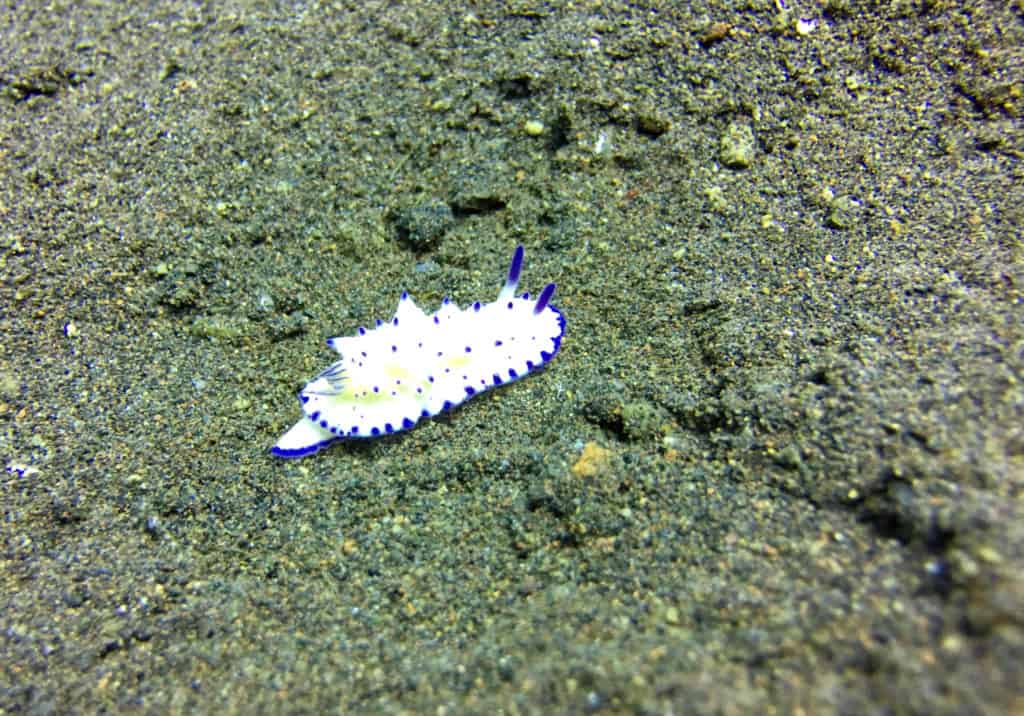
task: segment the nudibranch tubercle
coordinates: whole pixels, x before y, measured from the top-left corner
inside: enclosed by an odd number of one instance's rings
[[[494,302],[476,302],[463,310],[446,298],[436,312],[427,316],[404,291],[391,321],[377,321],[374,329],[359,328],[356,335],[332,338],[326,342],[342,357],[306,385],[298,395],[304,415],[271,449],[272,454],[290,459],[311,454],[342,438],[370,438],[411,428],[422,418],[434,416],[489,388],[514,381],[550,361],[559,349],[566,324],[560,311],[550,304],[556,284],[548,283],[535,300],[529,294],[515,295],[523,262],[523,246],[516,247],[505,283]]]

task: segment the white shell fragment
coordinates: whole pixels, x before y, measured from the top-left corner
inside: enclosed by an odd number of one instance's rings
[[[556,286],[550,282],[534,300],[527,294],[515,295],[524,256],[523,246],[516,247],[505,284],[493,303],[476,302],[463,310],[446,298],[434,314],[425,314],[404,291],[394,317],[370,330],[360,327],[355,335],[328,339],[327,343],[342,357],[307,384],[298,395],[304,415],[270,450],[279,457],[292,458],[312,454],[341,438],[373,438],[413,427],[421,419],[450,409],[478,393],[515,380],[547,363],[558,352],[566,324],[562,315],[550,302]]]

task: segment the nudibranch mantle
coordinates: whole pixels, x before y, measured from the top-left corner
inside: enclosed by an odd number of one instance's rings
[[[304,415],[270,450],[276,457],[293,458],[312,454],[337,440],[348,438],[370,438],[411,428],[421,419],[450,409],[484,390],[514,381],[550,361],[559,350],[566,323],[560,311],[550,304],[556,285],[550,282],[534,300],[527,293],[515,296],[523,261],[523,246],[516,247],[505,283],[494,302],[472,304],[463,310],[446,298],[434,314],[425,314],[404,291],[393,318],[370,329],[360,327],[354,336],[330,338],[327,342],[342,357],[306,385],[298,394]]]

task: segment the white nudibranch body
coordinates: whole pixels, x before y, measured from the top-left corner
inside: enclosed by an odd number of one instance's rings
[[[356,335],[329,339],[327,343],[342,357],[306,385],[298,394],[304,416],[278,440],[270,452],[287,459],[311,454],[342,438],[370,438],[411,428],[421,419],[450,409],[478,393],[515,380],[549,362],[559,350],[566,323],[560,311],[550,304],[556,285],[550,282],[534,300],[527,294],[515,295],[523,260],[523,246],[516,247],[505,284],[493,303],[476,302],[462,310],[446,298],[435,313],[427,315],[403,291],[395,315],[388,323],[378,320],[375,329],[359,328]]]

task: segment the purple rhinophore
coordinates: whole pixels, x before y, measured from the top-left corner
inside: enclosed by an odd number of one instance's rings
[[[555,283],[549,283],[542,291],[537,300],[533,313],[535,314],[539,314],[546,308],[552,297],[555,291],[556,285]]]
[[[518,284],[524,257],[524,248],[520,244],[515,250],[509,270],[506,285],[516,286]]]

